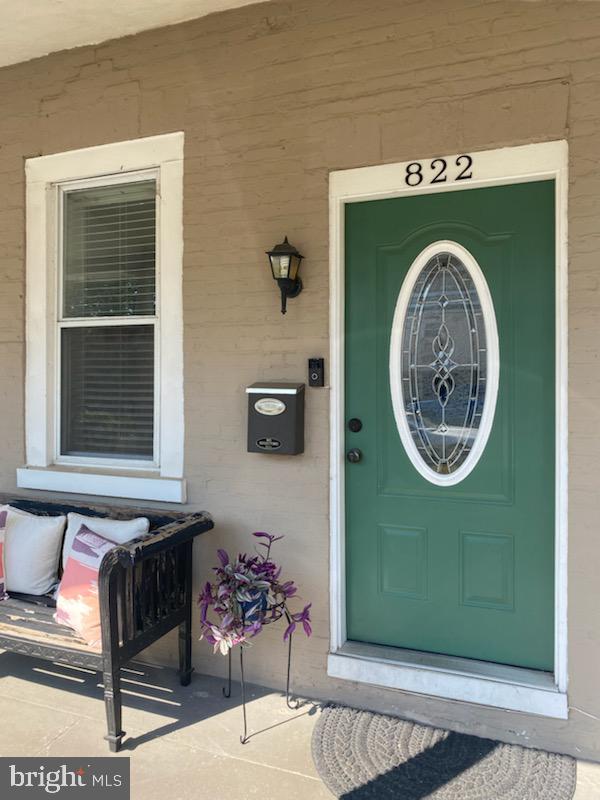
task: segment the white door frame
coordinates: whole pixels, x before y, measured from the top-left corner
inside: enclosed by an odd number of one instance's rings
[[[330,602],[331,636],[328,672],[330,676],[446,698],[560,718],[568,717],[567,684],[567,502],[568,449],[567,384],[567,246],[568,148],[565,140],[470,153],[471,170],[463,170],[467,160],[460,154],[444,157],[446,181],[432,184],[431,180],[440,170],[441,160],[427,159],[331,172],[329,188],[330,227],[330,416],[331,438],[330,467]],[[469,660],[347,641],[346,630],[345,564],[344,429],[344,290],[345,261],[344,244],[345,203],[536,181],[554,178],[556,189],[556,419],[555,654],[553,674]],[[470,173],[470,178],[456,179],[460,171]]]

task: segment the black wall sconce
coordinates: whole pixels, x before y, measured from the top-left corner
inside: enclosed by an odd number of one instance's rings
[[[283,242],[277,245],[267,253],[273,277],[277,281],[281,294],[281,313],[286,314],[287,299],[297,297],[302,290],[302,280],[297,276],[303,257],[297,249],[289,243],[286,235]]]

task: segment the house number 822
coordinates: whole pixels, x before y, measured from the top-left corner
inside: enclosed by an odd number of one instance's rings
[[[448,164],[446,160],[442,158],[435,158],[429,164],[430,173],[428,181],[424,173],[424,165],[420,162],[412,162],[407,165],[405,176],[405,183],[409,186],[415,187],[421,184],[424,180],[430,184],[443,183],[448,180],[447,172]],[[456,169],[456,173],[453,177],[454,181],[471,179],[473,175],[472,170],[473,159],[470,155],[464,154],[457,157],[454,162]]]

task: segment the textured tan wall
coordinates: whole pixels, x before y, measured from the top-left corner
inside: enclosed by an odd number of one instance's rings
[[[1,489],[13,490],[16,466],[23,465],[24,157],[182,129],[185,133],[185,272],[186,468],[191,506],[211,510],[218,526],[196,549],[198,585],[217,546],[243,548],[246,534],[257,528],[287,534],[279,553],[313,605],[316,635],[308,642],[298,640],[294,681],[307,694],[398,713],[458,729],[600,758],[600,590],[598,582],[600,497],[597,460],[600,449],[600,265],[600,2],[482,2],[478,0],[300,0],[250,7],[0,70],[0,241]],[[565,137],[569,139],[571,158],[570,223],[570,701],[570,721],[554,721],[327,680],[325,663],[328,646],[328,390],[307,390],[307,446],[305,456],[271,459],[245,454],[245,385],[258,379],[304,380],[307,356],[328,353],[328,170]],[[286,233],[305,255],[305,290],[283,319],[262,252]],[[247,655],[249,677],[271,685],[283,685],[284,651],[279,632],[271,631]],[[225,665],[200,642],[194,650],[198,670],[221,672]],[[152,654],[167,661],[175,652],[171,641]]]

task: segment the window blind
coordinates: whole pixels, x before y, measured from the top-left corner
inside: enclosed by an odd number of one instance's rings
[[[66,456],[115,458],[133,460],[152,460],[154,456],[154,356],[156,275],[156,185],[154,179],[120,184],[65,191],[63,202],[62,278],[61,359],[60,434],[61,454]],[[111,322],[115,316],[130,318],[131,322]],[[149,317],[148,321],[141,324],[138,317]]]
[[[121,458],[151,460],[153,456],[154,409],[154,325],[149,325],[109,326],[63,328],[61,336],[61,440],[62,455]]]
[[[63,230],[63,317],[150,315],[155,314],[155,258],[156,220],[155,181],[139,182],[70,191],[65,194]]]

